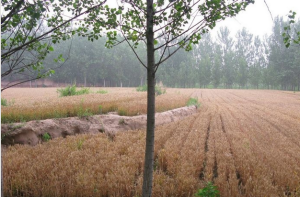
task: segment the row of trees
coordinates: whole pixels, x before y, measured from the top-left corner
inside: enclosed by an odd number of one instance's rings
[[[64,54],[66,61],[55,74],[49,78],[58,83],[74,83],[81,84],[85,86],[121,86],[119,87],[128,86],[136,86],[143,85],[146,80],[146,71],[140,64],[133,53],[130,50],[129,46],[125,45],[119,45],[110,49],[105,48],[106,38],[105,36],[96,41],[92,42],[87,42],[85,38],[76,36],[74,36],[71,40],[55,45],[53,53],[49,54],[46,61],[49,67],[54,65],[53,59],[60,54]],[[136,50],[146,60],[146,50],[144,45],[139,45]]]
[[[208,34],[203,37],[199,44],[195,46],[192,53],[188,53],[181,51],[172,59],[168,63],[161,67],[158,77],[165,85],[172,87],[191,87],[214,88],[263,88],[299,90],[300,86],[300,49],[299,45],[293,45],[286,49],[282,35],[287,24],[282,18],[276,17],[274,21],[273,31],[271,35],[263,38],[251,34],[244,28],[236,33],[235,37],[230,37],[230,32],[228,28],[220,28],[216,40]],[[295,23],[297,30],[300,26],[300,22]]]
[[[193,47],[192,52],[187,52],[183,49],[178,51],[176,55],[161,66],[157,73],[157,80],[169,87],[174,87],[229,88],[263,88],[299,90],[300,86],[300,47],[295,45],[286,48],[282,36],[287,23],[283,18],[276,17],[274,21],[273,31],[270,36],[262,38],[253,35],[244,28],[236,33],[235,37],[230,36],[230,30],[226,27],[220,28],[215,39],[208,33],[203,36],[200,42]],[[135,87],[146,83],[146,71],[140,64],[128,45],[119,45],[110,49],[105,48],[106,37],[103,37],[96,41],[92,42],[87,42],[85,37],[74,36],[71,40],[53,45],[54,51],[49,54],[44,62],[45,67],[53,68],[56,63],[59,67],[56,73],[49,78],[58,83],[79,83],[85,86],[118,86]],[[141,44],[137,46],[136,51],[142,59],[146,60],[145,45]],[[62,64],[56,61],[52,61],[62,53],[66,61]],[[299,27],[300,23],[299,20],[295,25]],[[173,52],[171,48],[166,54]],[[161,55],[161,50],[155,56]]]

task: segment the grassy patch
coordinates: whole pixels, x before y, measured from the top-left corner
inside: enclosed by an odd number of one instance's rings
[[[157,95],[161,95],[166,93],[166,89],[162,88],[164,87],[159,86],[155,86],[155,94]]]
[[[219,191],[218,191],[216,186],[215,186],[210,182],[208,182],[206,186],[207,187],[202,188],[204,189],[199,189],[197,193],[196,194],[197,197],[218,197],[219,195]]]
[[[144,86],[140,86],[135,89],[139,92],[142,92],[147,91],[147,85],[142,85]]]
[[[200,107],[200,103],[198,102],[198,98],[190,98],[187,103],[187,106],[192,106],[193,105],[197,107]]]
[[[7,106],[7,100],[2,98],[1,99],[1,106]]]
[[[77,116],[80,118],[85,118],[93,115],[92,111],[88,108],[85,109],[83,105],[83,99],[80,104],[79,109],[77,111]]]
[[[58,92],[60,97],[70,96],[79,95],[88,94],[90,93],[90,89],[88,88],[82,88],[79,90],[77,90],[76,84],[75,84],[71,86],[67,86],[66,88],[57,89],[57,93]]]
[[[46,134],[45,132],[42,136],[42,140],[45,142],[47,142],[51,139],[51,135],[50,134],[46,132]]]
[[[156,85],[155,88],[155,94],[157,95],[161,95],[166,93],[166,89],[163,88],[163,87]],[[147,85],[145,85],[141,86],[137,87],[137,88],[136,90],[140,92],[148,91],[147,90]]]
[[[109,92],[105,90],[99,90],[95,93],[102,94],[107,94]]]
[[[122,116],[126,116],[128,114],[126,110],[122,109],[118,109],[118,115]]]

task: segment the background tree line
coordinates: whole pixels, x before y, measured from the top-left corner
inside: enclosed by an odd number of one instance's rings
[[[161,67],[158,73],[158,80],[162,81],[167,87],[187,87],[191,88],[195,87],[208,88],[253,88],[295,90],[299,90],[300,86],[300,49],[299,45],[293,45],[286,49],[282,36],[284,29],[288,23],[281,17],[276,17],[274,21],[272,35],[261,38],[250,33],[244,28],[236,33],[235,37],[230,36],[230,30],[226,27],[220,28],[215,39],[209,33],[203,37],[198,45],[194,48],[192,53],[187,53],[183,50],[179,52],[176,56],[169,60],[168,63]],[[295,22],[295,29],[300,29],[300,21]]]
[[[194,46],[191,53],[187,52],[183,49],[178,52],[158,69],[157,74],[157,82],[161,81],[165,85],[169,87],[192,88],[253,88],[295,90],[300,90],[300,49],[299,45],[292,45],[286,49],[282,36],[284,32],[284,28],[289,23],[281,17],[276,17],[274,21],[272,35],[261,38],[250,33],[244,28],[237,32],[235,36],[231,36],[230,31],[226,26],[219,29],[216,38],[209,34],[204,35],[198,44]],[[86,86],[135,87],[146,83],[146,71],[140,64],[128,45],[121,44],[110,49],[105,48],[106,36],[101,37],[93,42],[88,42],[86,38],[73,35],[72,39],[62,42],[53,45],[54,51],[49,54],[44,61],[45,68],[52,68],[59,62],[57,58],[61,53],[66,60],[60,67],[56,69],[56,73],[51,75],[50,79],[58,83],[77,83]],[[139,44],[136,50],[140,57],[146,58],[145,45]],[[298,20],[294,25],[296,29],[300,29],[300,23]],[[169,51],[165,54],[167,55],[173,51]]]

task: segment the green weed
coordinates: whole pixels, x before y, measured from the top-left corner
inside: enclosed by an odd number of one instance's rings
[[[1,98],[1,106],[7,106],[7,100],[3,98]]]
[[[95,93],[102,94],[107,94],[109,92],[105,90],[100,90]]]
[[[83,145],[84,139],[79,139],[77,142],[77,149],[80,150],[81,150]]]
[[[80,90],[76,91],[76,95],[90,94],[88,93],[90,93],[90,89],[88,88],[81,88]]]
[[[157,95],[161,95],[166,93],[166,89],[164,89],[160,86],[156,85],[155,88],[155,94]],[[147,91],[147,85],[143,85],[143,86],[136,87],[138,88],[136,90],[141,92],[146,91]]]
[[[102,105],[100,105],[98,106],[99,114],[100,114],[104,113],[102,111],[103,108]]]
[[[82,99],[79,107],[77,111],[77,116],[80,118],[85,118],[93,115],[93,114],[90,109],[84,109],[83,104],[83,99]]]
[[[198,102],[198,98],[190,98],[187,103],[187,106],[192,106],[193,105],[197,107],[200,107],[200,103]]]
[[[66,88],[57,89],[57,94],[58,92],[60,97],[70,96],[79,95],[88,94],[90,93],[90,89],[88,88],[83,88],[79,90],[77,90],[76,84],[75,84],[71,86],[67,86]]]
[[[126,116],[127,114],[127,112],[125,110],[121,109],[118,110],[118,115],[122,116]]]
[[[42,136],[42,140],[45,142],[47,142],[51,139],[51,135],[50,134],[46,132],[46,134],[45,132]]]
[[[145,85],[137,87],[137,89],[135,89],[139,92],[147,91],[147,85]]]
[[[157,95],[161,95],[166,93],[166,89],[164,89],[160,86],[155,86],[155,94]]]
[[[208,182],[206,186],[207,187],[202,188],[204,189],[199,189],[197,193],[196,192],[195,196],[200,197],[218,197],[219,195],[219,191],[218,191],[216,186],[215,186],[210,182]]]

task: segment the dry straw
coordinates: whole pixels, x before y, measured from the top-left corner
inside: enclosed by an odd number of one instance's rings
[[[210,181],[216,185],[222,196],[288,196],[295,197],[300,195],[300,139],[300,131],[299,112],[299,97],[275,91],[205,90],[194,90],[193,96],[197,96],[202,104],[198,113],[182,120],[164,125],[156,128],[155,139],[155,151],[153,196],[194,196],[197,190]],[[2,156],[3,161],[4,191],[6,196],[131,196],[141,196],[144,149],[145,145],[145,130],[117,133],[113,141],[104,134],[94,135],[81,135],[64,138],[58,138],[38,146],[34,147],[16,145],[5,150]],[[286,100],[290,102],[292,107],[285,105]],[[190,92],[182,93],[191,96]]]

